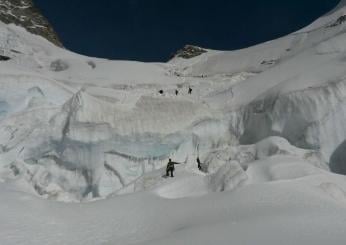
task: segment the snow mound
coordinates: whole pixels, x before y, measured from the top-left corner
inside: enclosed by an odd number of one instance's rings
[[[250,163],[246,172],[247,173],[252,184],[257,183],[277,181],[286,180],[290,180],[323,173],[325,171],[312,165],[310,162],[304,161],[298,158],[283,156],[275,156],[264,160],[260,160]]]
[[[260,160],[265,159],[272,156],[279,155],[286,155],[293,156],[309,161],[313,165],[317,167],[322,169],[329,170],[328,166],[323,160],[319,152],[314,150],[309,150],[298,148],[292,145],[285,139],[277,136],[273,136],[263,140],[259,142],[254,145],[256,153],[255,154],[255,159]]]
[[[154,191],[158,196],[169,199],[174,199],[190,197],[196,197],[204,195],[208,193],[208,190],[206,180],[202,176],[198,175],[185,174],[180,176],[173,180],[168,180],[168,183],[163,183],[162,186],[154,190]]]

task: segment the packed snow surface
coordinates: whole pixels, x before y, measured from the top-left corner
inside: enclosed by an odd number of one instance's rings
[[[219,51],[211,50],[190,59],[174,58],[169,63],[146,63],[127,61],[113,61],[79,55],[57,47],[42,38],[13,25],[0,24],[0,80],[0,244],[166,244],[270,244],[344,244],[346,216],[346,123],[346,4],[343,0],[337,7],[304,29],[276,40],[238,51]],[[178,163],[173,178],[165,177],[168,158]],[[201,159],[201,170],[197,168],[196,157]]]

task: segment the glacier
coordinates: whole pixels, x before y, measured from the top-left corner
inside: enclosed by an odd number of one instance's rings
[[[56,46],[43,38],[12,24],[0,23],[0,54],[10,59],[0,61],[0,226],[0,244],[270,244],[342,244],[344,237],[346,195],[345,166],[346,148],[346,34],[346,2],[342,0],[337,7],[305,28],[282,38],[237,51],[221,51],[206,49],[198,55],[188,59],[177,56],[166,63],[148,63],[103,59],[83,56]],[[162,178],[169,157],[182,164],[177,165],[175,178]],[[196,157],[202,160],[202,172],[197,168]],[[193,94],[187,93],[190,86]]]

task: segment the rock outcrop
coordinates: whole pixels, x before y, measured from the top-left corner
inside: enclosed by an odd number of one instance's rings
[[[182,49],[178,50],[176,54],[172,57],[178,57],[186,59],[188,59],[196,57],[202,54],[207,52],[207,50],[201,48],[196,46],[190,45],[185,45]]]
[[[30,32],[41,36],[45,38],[56,45],[62,47],[62,44],[58,36],[48,21],[35,6],[32,0],[1,0],[0,5],[0,21],[1,21],[7,24],[13,23],[14,24],[23,27]]]

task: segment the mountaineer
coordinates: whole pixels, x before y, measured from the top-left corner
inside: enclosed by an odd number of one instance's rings
[[[198,168],[201,172],[202,170],[201,163],[199,157],[197,157],[197,160]]]
[[[175,166],[173,165],[178,164],[179,164],[181,163],[173,162],[172,161],[170,158],[168,164],[167,162],[166,173],[166,177],[169,177],[169,173],[170,173],[170,177],[174,177],[173,175],[174,169],[175,171]]]

